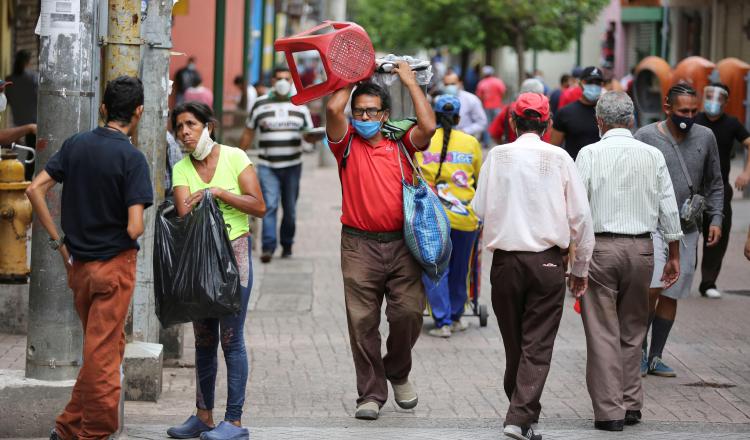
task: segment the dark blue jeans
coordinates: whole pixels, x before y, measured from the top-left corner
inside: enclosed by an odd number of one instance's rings
[[[442,327],[460,319],[464,312],[467,299],[467,293],[468,277],[471,254],[479,231],[465,231],[451,230],[452,252],[448,270],[437,284],[425,276],[422,277],[426,295],[429,302],[436,327]]]
[[[283,248],[291,247],[294,241],[296,218],[296,203],[298,198],[302,164],[284,168],[276,169],[260,165],[256,168],[266,206],[266,212],[262,224],[262,251],[273,253],[279,241]],[[277,213],[280,201],[283,213],[280,229],[280,240],[277,240]]]
[[[218,344],[221,343],[227,368],[227,402],[224,420],[233,421],[240,421],[245,398],[245,393],[248,376],[248,358],[244,338],[244,325],[253,279],[251,260],[251,246],[249,236],[233,240],[232,245],[241,275],[241,292],[242,306],[240,314],[227,316],[220,319],[209,319],[193,322],[195,338],[196,404],[198,409],[209,410],[214,408],[215,385],[218,366]]]

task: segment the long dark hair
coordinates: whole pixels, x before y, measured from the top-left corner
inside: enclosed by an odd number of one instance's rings
[[[12,73],[14,76],[18,76],[24,73],[26,66],[30,63],[31,59],[31,51],[25,50],[19,50],[16,54],[14,61],[13,69]]]
[[[437,184],[441,175],[443,164],[447,156],[448,148],[451,132],[457,121],[456,120],[457,116],[447,113],[436,112],[435,114],[437,123],[443,128],[443,142],[438,169],[435,178],[435,183]]]

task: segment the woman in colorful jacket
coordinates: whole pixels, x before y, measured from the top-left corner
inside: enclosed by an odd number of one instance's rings
[[[460,102],[455,96],[441,95],[435,101],[434,107],[438,128],[431,140],[430,146],[426,151],[415,154],[426,181],[432,186],[443,204],[451,225],[452,256],[448,270],[439,282],[435,283],[427,277],[423,277],[427,297],[430,304],[436,327],[429,331],[429,335],[448,338],[454,332],[465,330],[469,326],[461,320],[467,299],[468,276],[472,254],[478,234],[478,219],[470,205],[475,193],[475,188],[482,162],[482,153],[480,144],[476,138],[453,128],[459,123]]]

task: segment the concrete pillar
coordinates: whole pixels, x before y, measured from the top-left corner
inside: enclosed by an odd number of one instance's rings
[[[96,0],[81,0],[78,23],[68,27],[51,27],[42,30],[40,38],[40,77],[39,81],[37,162],[42,166],[58,151],[65,139],[76,133],[92,129],[96,124],[98,112],[99,60],[96,44]],[[32,270],[29,291],[29,327],[27,343],[26,377],[45,380],[62,380],[76,378],[80,364],[82,341],[82,332],[71,294],[66,283],[66,272],[60,254],[48,246],[48,234],[36,220],[33,224],[31,263]],[[61,186],[57,185],[47,195],[48,204],[54,219],[59,225]],[[42,14],[50,14],[55,2],[43,2]],[[3,414],[9,419],[11,414]]]

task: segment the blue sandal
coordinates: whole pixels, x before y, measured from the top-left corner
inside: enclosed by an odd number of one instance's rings
[[[249,432],[247,428],[236,426],[230,422],[226,421],[223,421],[218,424],[216,428],[210,431],[202,433],[200,436],[200,440],[249,440]]]

